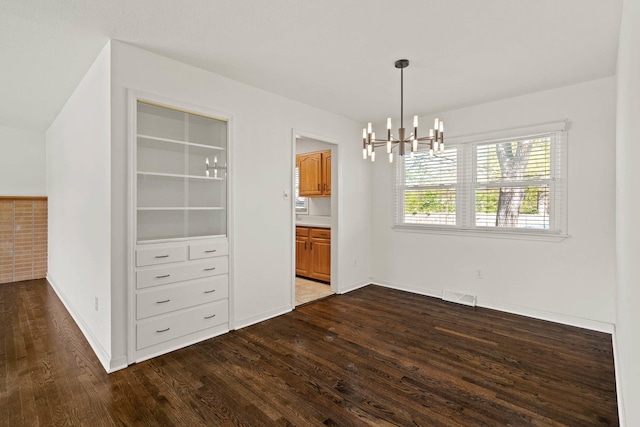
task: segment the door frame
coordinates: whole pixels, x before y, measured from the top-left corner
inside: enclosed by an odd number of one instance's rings
[[[330,289],[336,294],[340,294],[339,271],[339,239],[340,235],[339,231],[341,182],[340,155],[340,145],[337,139],[331,138],[326,136],[303,130],[292,128],[291,141],[290,185],[291,202],[290,207],[291,235],[290,239],[291,245],[291,264],[290,268],[291,286],[291,310],[295,309],[295,273],[296,255],[295,232],[296,223],[295,202],[295,178],[296,156],[296,143],[298,138],[305,138],[328,144],[330,146],[332,158],[331,205],[331,260]]]

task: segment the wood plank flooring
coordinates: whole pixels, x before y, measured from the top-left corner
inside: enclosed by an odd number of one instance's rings
[[[456,305],[428,297],[372,286],[303,306],[290,313],[106,375],[75,323],[44,280],[0,285],[0,426],[68,425],[245,426],[612,426],[618,423],[611,339],[609,335],[493,311]]]

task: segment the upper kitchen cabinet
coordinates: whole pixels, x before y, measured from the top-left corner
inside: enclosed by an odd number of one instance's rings
[[[296,156],[296,162],[299,172],[299,195],[303,197],[325,197],[331,195],[331,150],[301,154]]]

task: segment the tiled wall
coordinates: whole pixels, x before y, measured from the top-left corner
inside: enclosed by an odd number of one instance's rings
[[[5,283],[46,277],[47,267],[47,199],[42,197],[34,198],[20,198],[0,197],[0,283]]]

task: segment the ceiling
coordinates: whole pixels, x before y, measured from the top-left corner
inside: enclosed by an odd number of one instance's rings
[[[108,39],[120,40],[280,95],[363,122],[399,116],[399,71],[393,67],[395,59],[408,58],[412,63],[405,71],[405,111],[409,114],[427,114],[614,75],[622,0],[335,0],[312,1],[290,0],[54,0],[1,0],[0,11],[0,125],[44,130],[48,127]]]

